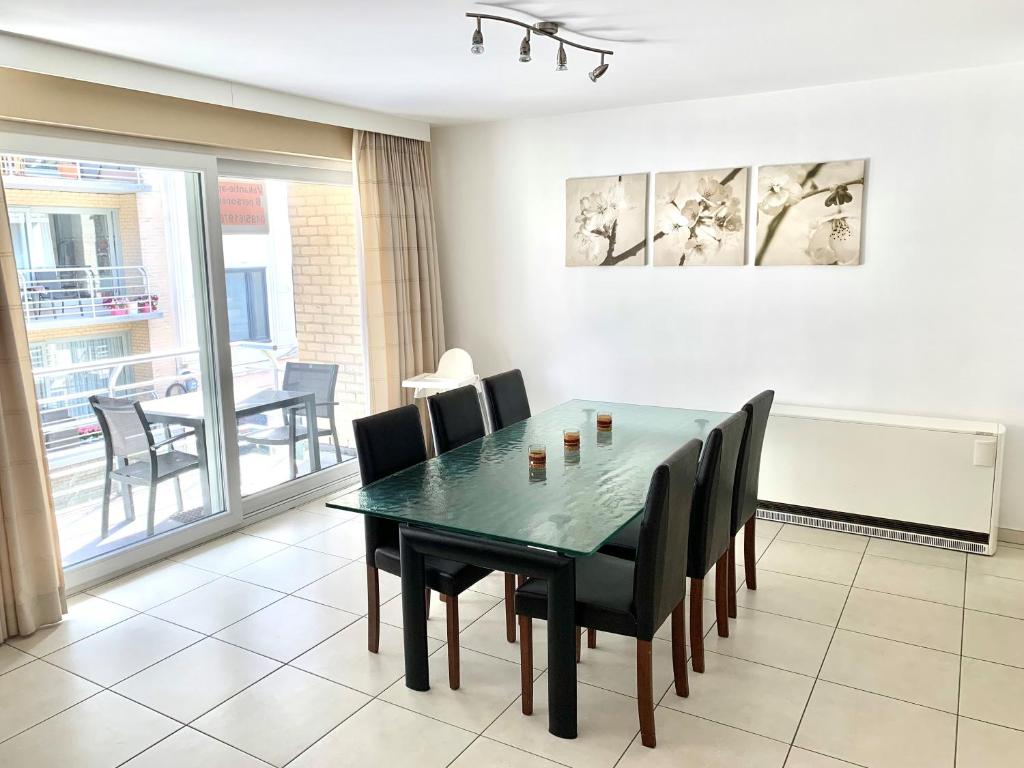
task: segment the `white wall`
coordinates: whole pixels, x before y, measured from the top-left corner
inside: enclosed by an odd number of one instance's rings
[[[432,145],[448,346],[466,347],[484,374],[521,366],[534,404],[543,408],[573,396],[733,410],[758,390],[772,386],[781,402],[1003,421],[1009,427],[1001,526],[1024,530],[1024,228],[1024,64],[917,77],[534,119],[434,129]],[[564,268],[564,180],[569,177],[856,158],[870,158],[865,217],[864,265],[858,267]]]

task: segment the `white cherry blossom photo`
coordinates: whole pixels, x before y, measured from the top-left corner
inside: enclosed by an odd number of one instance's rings
[[[566,266],[643,266],[646,262],[647,173],[615,176],[568,179],[566,183]]]
[[[747,203],[747,183],[748,173],[746,167],[714,170],[661,173],[655,175],[655,233],[653,237],[653,259],[655,266],[742,266],[745,262],[745,222]]]
[[[763,166],[758,169],[757,192],[757,242],[755,265],[792,265],[854,266],[861,263],[861,240],[866,160],[850,160],[827,162],[770,166]]]

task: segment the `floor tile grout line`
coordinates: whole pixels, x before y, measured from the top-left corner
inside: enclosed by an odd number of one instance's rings
[[[823,668],[833,641],[838,630],[838,625],[841,621],[853,589],[852,582],[848,590],[840,616],[839,621],[833,631],[825,651],[822,657],[820,665],[813,684],[806,700],[788,749],[784,763],[788,762],[791,753],[805,717],[812,697],[820,679],[821,672]],[[861,557],[854,575],[854,583],[858,574],[865,555],[861,552]]]
[[[956,767],[958,761],[959,745],[959,730],[961,699],[963,682],[964,650],[964,641],[966,625],[967,580],[966,571],[965,567],[965,576],[963,588],[963,607],[961,611],[961,624],[960,651],[957,670],[958,676],[957,682],[956,713],[956,719],[954,725],[954,738],[953,761],[954,768]]]

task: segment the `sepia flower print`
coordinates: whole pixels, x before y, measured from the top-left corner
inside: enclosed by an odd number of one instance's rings
[[[708,171],[665,173],[657,174],[655,183],[657,204],[656,219],[657,231],[654,236],[654,262],[658,266],[742,265],[745,260],[744,217],[747,171],[741,168]]]
[[[616,265],[622,263],[644,263],[646,243],[646,174],[635,174],[625,176],[567,180],[566,188],[567,239],[566,246],[566,264],[570,266]]]
[[[758,169],[758,208],[756,265],[820,265],[851,266],[861,263],[861,240],[866,160],[853,160],[766,167]]]

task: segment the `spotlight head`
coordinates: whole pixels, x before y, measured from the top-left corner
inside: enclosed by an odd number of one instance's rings
[[[567,59],[563,43],[560,43],[557,53],[556,60],[556,71],[565,71],[568,69],[567,64]]]
[[[519,61],[523,63],[531,62],[531,52],[530,31],[528,30],[522,41],[520,46],[519,57]]]
[[[472,37],[471,52],[474,54],[479,55],[484,53],[483,35],[481,29],[481,20],[477,18],[477,25]]]
[[[604,55],[602,52],[601,57],[601,63],[593,70],[588,75],[592,82],[595,82],[604,75],[608,68],[608,66],[604,60]]]

